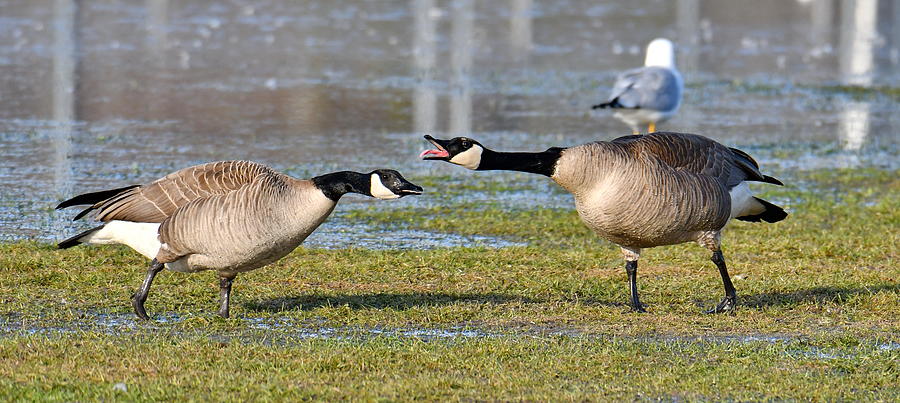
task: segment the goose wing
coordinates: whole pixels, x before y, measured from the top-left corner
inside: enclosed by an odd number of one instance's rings
[[[719,143],[705,137],[691,134],[661,132],[643,136],[636,140],[632,135],[612,141],[626,144],[631,144],[638,153],[650,155],[676,169],[683,170],[715,178],[729,189],[745,181],[758,181],[781,185],[782,183],[776,179],[761,173],[757,162],[745,152],[732,148],[725,147]]]
[[[175,172],[148,184],[80,195],[61,203],[56,209],[82,204],[93,204],[75,217],[76,220],[91,212],[96,212],[95,219],[105,222],[115,220],[142,222],[162,222],[180,208],[197,199],[220,194],[225,194],[241,188],[263,174],[277,174],[274,170],[264,165],[249,161],[221,161],[189,167]]]
[[[218,245],[243,245],[259,235],[255,233],[265,221],[257,217],[277,204],[268,202],[272,195],[286,188],[283,180],[276,175],[258,175],[238,190],[226,193],[215,194],[195,199],[178,209],[161,222],[159,229],[159,239],[164,246],[161,250],[161,261],[172,261],[182,256],[200,251],[215,251]]]

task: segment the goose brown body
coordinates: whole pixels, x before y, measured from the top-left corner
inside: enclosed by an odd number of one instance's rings
[[[643,248],[695,241],[705,233],[722,229],[731,217],[731,196],[729,191],[750,176],[735,159],[739,157],[732,150],[704,137],[674,133],[660,133],[652,135],[629,137],[610,142],[596,142],[564,149],[561,154],[551,178],[574,195],[577,212],[585,224],[599,235],[621,246],[632,248]]]
[[[782,185],[777,179],[762,174],[756,161],[743,151],[727,147],[706,137],[684,133],[658,132],[645,135],[634,135],[565,148],[554,147],[542,152],[498,152],[486,148],[476,141],[465,137],[441,140],[426,136],[438,149],[422,151],[423,159],[442,160],[475,170],[509,170],[541,174],[550,177],[574,196],[577,212],[584,223],[597,234],[619,245],[625,257],[633,309],[644,312],[638,297],[636,282],[637,262],[642,249],[694,241],[713,252],[712,260],[720,271],[727,296],[710,312],[723,312],[735,309],[736,293],[729,277],[720,245],[721,230],[731,218],[747,221],[778,222],[788,215],[778,206],[753,196],[746,182],[756,181]]]

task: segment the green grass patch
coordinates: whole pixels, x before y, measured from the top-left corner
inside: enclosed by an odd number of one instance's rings
[[[417,400],[681,400],[757,400],[776,399],[819,400],[893,400],[897,395],[897,353],[874,347],[838,347],[838,356],[832,343],[789,342],[776,344],[727,342],[639,341],[628,339],[590,339],[560,336],[523,339],[466,339],[436,342],[382,337],[358,340],[302,340],[285,346],[191,337],[176,340],[163,336],[110,336],[86,333],[54,337],[33,336],[0,340],[0,395],[8,400],[81,400],[88,395],[95,400]],[[823,379],[838,381],[822,384]]]

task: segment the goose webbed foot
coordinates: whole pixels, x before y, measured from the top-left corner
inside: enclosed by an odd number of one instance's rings
[[[146,277],[140,289],[132,296],[132,304],[136,315],[143,320],[151,320],[145,310],[144,305],[149,294],[149,290],[156,275],[164,268],[164,264],[159,262],[155,259],[153,259],[148,269]]]
[[[149,321],[150,319],[143,305],[143,301],[139,301],[136,293],[132,299],[132,303],[135,313],[140,319]]]
[[[220,307],[218,311],[219,316],[225,318],[229,318],[230,293],[231,293],[232,285],[235,276],[233,275],[231,276],[220,276]]]
[[[632,310],[637,313],[645,313],[647,312],[645,308],[647,306],[638,301],[639,300],[634,300],[631,302],[632,306]]]
[[[721,250],[715,250],[711,259],[718,268],[722,279],[725,291],[725,298],[713,309],[706,311],[707,314],[722,313],[734,313],[736,306],[736,291],[730,279],[724,258]]]
[[[704,311],[708,314],[727,313],[734,313],[736,306],[736,296],[726,296],[715,308]]]

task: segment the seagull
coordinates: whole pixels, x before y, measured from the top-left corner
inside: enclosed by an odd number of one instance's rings
[[[656,123],[662,122],[672,117],[680,106],[684,84],[681,75],[675,66],[674,45],[669,39],[657,38],[650,42],[647,47],[644,67],[626,71],[618,77],[609,97],[606,102],[592,106],[592,109],[616,108],[614,116],[630,126],[634,134],[640,134],[639,129],[648,124],[648,133],[656,132]]]

